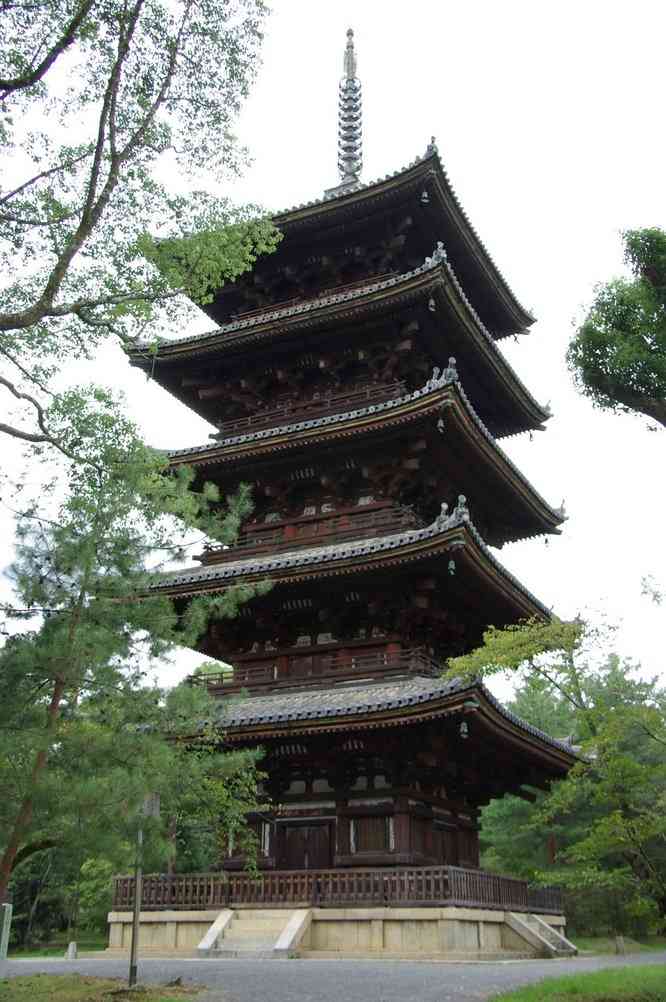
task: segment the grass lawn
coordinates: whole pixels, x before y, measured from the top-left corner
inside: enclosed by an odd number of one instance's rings
[[[57,941],[46,944],[25,948],[9,948],[9,958],[19,958],[60,957],[64,956],[68,945],[67,941]],[[89,935],[77,941],[78,953],[105,950],[108,944],[105,936],[96,937]]]
[[[548,979],[533,985],[494,997],[495,1002],[569,1002],[579,999],[583,1002],[666,1002],[666,966],[654,965],[619,968],[585,974],[578,974]]]
[[[139,1002],[170,1002],[187,998],[193,1002],[193,997],[198,993],[198,989],[181,987],[153,986],[138,990],[128,990],[125,982],[115,979],[107,979],[78,975],[50,975],[40,974],[0,980],[0,1002],[121,1002],[125,999],[135,999]]]
[[[615,937],[594,937],[572,936],[572,940],[580,951],[605,954],[615,954]],[[651,936],[640,940],[635,940],[628,937],[624,937],[625,949],[627,953],[636,953],[666,950],[666,936]]]

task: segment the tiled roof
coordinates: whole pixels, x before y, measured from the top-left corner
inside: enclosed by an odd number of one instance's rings
[[[200,452],[222,449],[229,446],[267,439],[293,432],[324,427],[344,421],[392,410],[411,401],[417,400],[445,386],[457,382],[457,372],[449,368],[437,379],[431,379],[422,387],[408,394],[336,414],[326,415],[320,417],[262,429],[255,431],[216,440],[214,444],[210,442],[197,446],[168,451],[169,458],[174,459]]]
[[[413,529],[373,538],[299,549],[273,555],[267,555],[193,568],[161,575],[155,589],[170,587],[174,584],[182,584],[229,579],[257,574],[269,574],[273,571],[351,557],[358,557],[381,551],[390,551],[403,545],[431,538],[458,526],[469,520],[467,509],[457,509],[450,515],[439,516],[431,525],[421,529]]]
[[[574,750],[571,745],[548,735],[504,708],[483,684],[466,680],[410,676],[386,681],[370,681],[349,686],[344,685],[318,690],[283,692],[222,701],[216,723],[224,729],[239,729],[266,723],[301,722],[339,716],[364,715],[369,713],[419,705],[467,691],[471,696],[479,691],[505,719],[532,736],[572,755]]]
[[[339,686],[326,689],[295,692],[284,692],[223,701],[217,721],[222,727],[238,727],[260,723],[314,719],[340,715],[359,714],[414,705],[442,696],[453,694],[468,688],[469,684],[458,681],[412,676],[386,681],[361,683],[350,686]]]
[[[501,459],[523,483],[533,495],[537,501],[562,521],[564,516],[549,505],[547,501],[535,490],[516,465],[504,451],[475,410],[457,377],[454,359],[449,359],[449,365],[440,376],[431,378],[423,387],[406,395],[338,414],[324,416],[286,425],[281,425],[219,440],[215,444],[207,443],[205,445],[170,451],[168,455],[172,459],[207,451],[214,451],[228,446],[266,439],[310,428],[321,428],[347,420],[352,420],[375,413],[388,412],[400,406],[438,391],[447,386],[454,387],[470,417],[482,434],[491,444]]]
[[[416,268],[380,281],[370,282],[354,289],[317,297],[302,302],[252,315],[245,320],[239,319],[223,324],[212,330],[204,333],[176,339],[158,339],[158,347],[171,347],[178,348],[183,345],[209,341],[221,335],[237,333],[271,322],[276,322],[309,313],[336,304],[357,300],[370,293],[390,288],[430,270],[430,265],[424,264]],[[142,351],[146,353],[146,358],[152,359],[152,355],[148,353],[150,345],[136,342],[136,346],[129,352],[135,356]],[[484,332],[492,339],[484,327]]]
[[[343,542],[336,544],[219,564],[187,569],[160,575],[158,582],[150,589],[156,591],[168,588],[204,583],[219,582],[221,588],[232,582],[234,578],[253,576],[259,574],[270,576],[276,572],[292,569],[296,571],[307,566],[327,563],[371,555],[375,553],[395,551],[406,545],[434,538],[458,527],[465,526],[474,542],[489,562],[500,572],[501,576],[517,589],[546,618],[550,618],[550,611],[513,575],[496,559],[470,520],[464,498],[460,498],[458,506],[450,515],[446,514],[446,505],[442,505],[442,512],[434,522],[427,527],[364,540]]]
[[[328,208],[331,202],[350,200],[360,192],[366,192],[406,173],[419,165],[430,161],[436,167],[453,202],[477,244],[509,296],[522,312],[533,322],[534,318],[517,300],[508,283],[471,222],[455,191],[440,157],[434,136],[427,148],[424,156],[418,156],[407,166],[372,181],[360,184],[351,191],[338,192],[334,189],[328,191],[323,197],[282,210],[274,215],[274,220],[278,225],[288,223],[290,218],[305,209]]]
[[[450,358],[448,367],[440,378],[432,378],[422,387],[405,395],[334,414],[329,414],[297,422],[273,426],[223,438],[218,438],[214,443],[208,442],[196,446],[166,451],[171,460],[207,452],[216,452],[230,446],[265,440],[304,430],[322,428],[348,420],[354,420],[374,414],[391,411],[410,402],[426,397],[448,385],[455,386],[470,416],[482,433],[493,445],[507,464],[524,480],[523,476],[499,445],[472,405],[459,380],[454,366]]]
[[[211,331],[176,339],[158,338],[158,359],[160,347],[177,349],[188,344],[207,343],[221,336],[237,333],[269,323],[277,322],[311,313],[330,306],[361,299],[369,294],[398,286],[419,275],[442,268],[452,282],[480,332],[500,355],[495,340],[472,305],[446,256],[441,246],[417,268],[377,281],[372,281],[353,289],[318,297],[291,305],[254,314],[246,319],[239,319],[220,325]],[[128,353],[137,361],[143,356],[151,364],[154,357],[151,346],[155,342],[136,342]]]

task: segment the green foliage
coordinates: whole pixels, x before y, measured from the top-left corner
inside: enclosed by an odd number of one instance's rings
[[[79,923],[82,928],[106,931],[108,913],[111,909],[112,899],[112,879],[115,871],[114,864],[109,858],[93,857],[84,861],[80,868],[80,878],[78,882],[78,893]],[[129,856],[129,846],[126,852]]]
[[[649,923],[656,911],[666,919],[666,693],[655,686],[648,700],[643,699],[639,684],[636,703],[608,701],[593,742],[587,743],[588,758],[575,767],[566,783],[558,784],[542,808],[542,820],[574,815],[584,809],[590,816],[585,829],[562,855],[562,864],[556,878],[565,885],[581,890],[588,888],[604,889],[622,899],[625,912],[636,922]]]
[[[580,973],[542,980],[536,984],[494,996],[495,1002],[569,1002],[573,999],[580,999],[584,1002],[666,1002],[666,965],[646,965],[618,968],[590,973]]]
[[[533,620],[499,629],[493,626],[484,632],[482,645],[465,655],[448,660],[447,675],[472,679],[489,677],[507,671],[538,679],[562,696],[576,713],[579,723],[593,733],[594,725],[584,694],[580,688],[576,661],[590,632],[581,621],[564,622],[554,618],[548,621]]]
[[[100,343],[113,337],[126,344],[140,335],[150,340],[167,325],[180,329],[199,315],[190,302],[208,303],[213,291],[250,268],[258,256],[274,250],[281,236],[257,206],[235,206],[216,193],[247,159],[233,136],[233,122],[256,74],[266,7],[261,0],[195,0],[79,0],[50,0],[37,7],[20,0],[0,9],[0,151],[9,181],[0,195],[0,265],[5,276],[0,293],[0,388],[20,402],[23,419],[16,424],[0,424],[0,431],[34,442],[58,441],[42,413],[59,369],[73,359],[90,357]]]
[[[180,804],[197,793],[186,812],[207,822],[239,827],[237,805],[253,803],[258,752],[220,756],[214,726],[216,707],[202,687],[184,687],[167,694],[145,685],[142,670],[146,657],[161,657],[180,644],[193,644],[210,619],[233,616],[241,602],[270,586],[265,582],[201,598],[184,609],[150,587],[161,582],[161,560],[183,552],[183,524],[197,534],[196,545],[210,536],[229,542],[250,502],[247,490],[222,505],[215,487],[195,489],[189,472],[167,477],[163,456],[145,447],[110,396],[94,390],[90,396],[65,393],[54,402],[53,421],[60,424],[67,449],[77,447],[80,456],[67,462],[68,491],[46,519],[36,508],[49,483],[18,492],[25,507],[19,521],[17,555],[11,572],[16,599],[4,609],[13,628],[27,621],[28,629],[10,634],[0,653],[0,842],[0,889],[16,863],[46,843],[76,846],[76,873],[88,858],[107,855],[133,836],[137,806],[149,790],[162,793],[167,818],[178,817]],[[164,831],[157,826],[147,851],[163,863],[167,854]],[[227,783],[240,794],[232,805],[218,787]]]
[[[634,275],[633,280],[617,279],[597,288],[595,298],[589,313],[570,344],[567,355],[568,362],[580,389],[601,408],[638,411],[666,426],[666,231],[656,228],[624,232],[625,258]]]
[[[458,667],[482,676],[507,668],[516,672],[520,684],[509,708],[533,724],[556,736],[571,735],[581,746],[581,758],[566,780],[553,785],[549,793],[539,793],[535,804],[508,797],[490,804],[482,813],[481,844],[485,866],[544,883],[559,883],[567,889],[567,913],[572,926],[580,930],[632,931],[640,934],[666,918],[666,692],[653,680],[641,679],[638,666],[612,655],[598,665],[600,632],[580,623],[565,632],[557,622],[551,631],[548,624],[535,624],[488,632],[488,646],[452,663],[452,672]]]
[[[224,284],[251,268],[258,255],[271,252],[275,248],[278,236],[270,221],[262,218],[250,218],[242,222],[228,224],[224,215],[219,219],[207,219],[201,224],[208,227],[190,235],[156,239],[146,233],[138,238],[137,246],[146,259],[153,263],[173,291],[181,291],[191,299],[201,305],[212,301],[213,293]]]

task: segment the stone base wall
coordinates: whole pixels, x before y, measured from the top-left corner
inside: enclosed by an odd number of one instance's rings
[[[176,954],[193,955],[198,945],[220,912],[216,911],[176,911],[144,912],[140,913],[139,940],[139,952],[145,954],[158,954],[163,955]],[[109,950],[129,953],[131,941],[132,919],[132,912],[110,912],[108,916],[109,928]]]
[[[532,955],[534,950],[505,924],[503,911],[445,907],[441,908],[349,909],[313,909],[311,926],[299,949],[299,954],[318,953],[356,955],[412,956],[490,958],[510,954]],[[541,916],[544,920],[559,930],[565,928],[564,916]]]
[[[535,956],[534,949],[505,923],[505,913],[501,911],[453,907],[431,908],[356,908],[341,909],[310,909],[311,921],[291,955],[422,957],[446,959],[492,959],[518,955]],[[168,955],[178,954],[194,956],[199,944],[218,915],[218,911],[165,911],[140,913],[139,954]],[[130,948],[132,917],[131,912],[110,912],[109,917],[109,951],[128,953]],[[563,933],[566,919],[561,915],[542,915],[542,919]],[[293,910],[285,907],[285,923]]]

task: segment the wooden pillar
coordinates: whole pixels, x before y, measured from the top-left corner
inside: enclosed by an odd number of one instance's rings
[[[434,820],[434,817],[425,819],[424,846],[424,855],[432,860],[435,855]]]
[[[396,798],[395,802],[394,825],[394,832],[395,852],[399,862],[408,863],[411,850],[410,825],[410,816],[408,804],[408,798],[402,796]]]
[[[349,856],[351,853],[350,836],[350,822],[348,817],[343,813],[348,803],[348,799],[346,798],[336,798],[336,827],[335,856]]]

